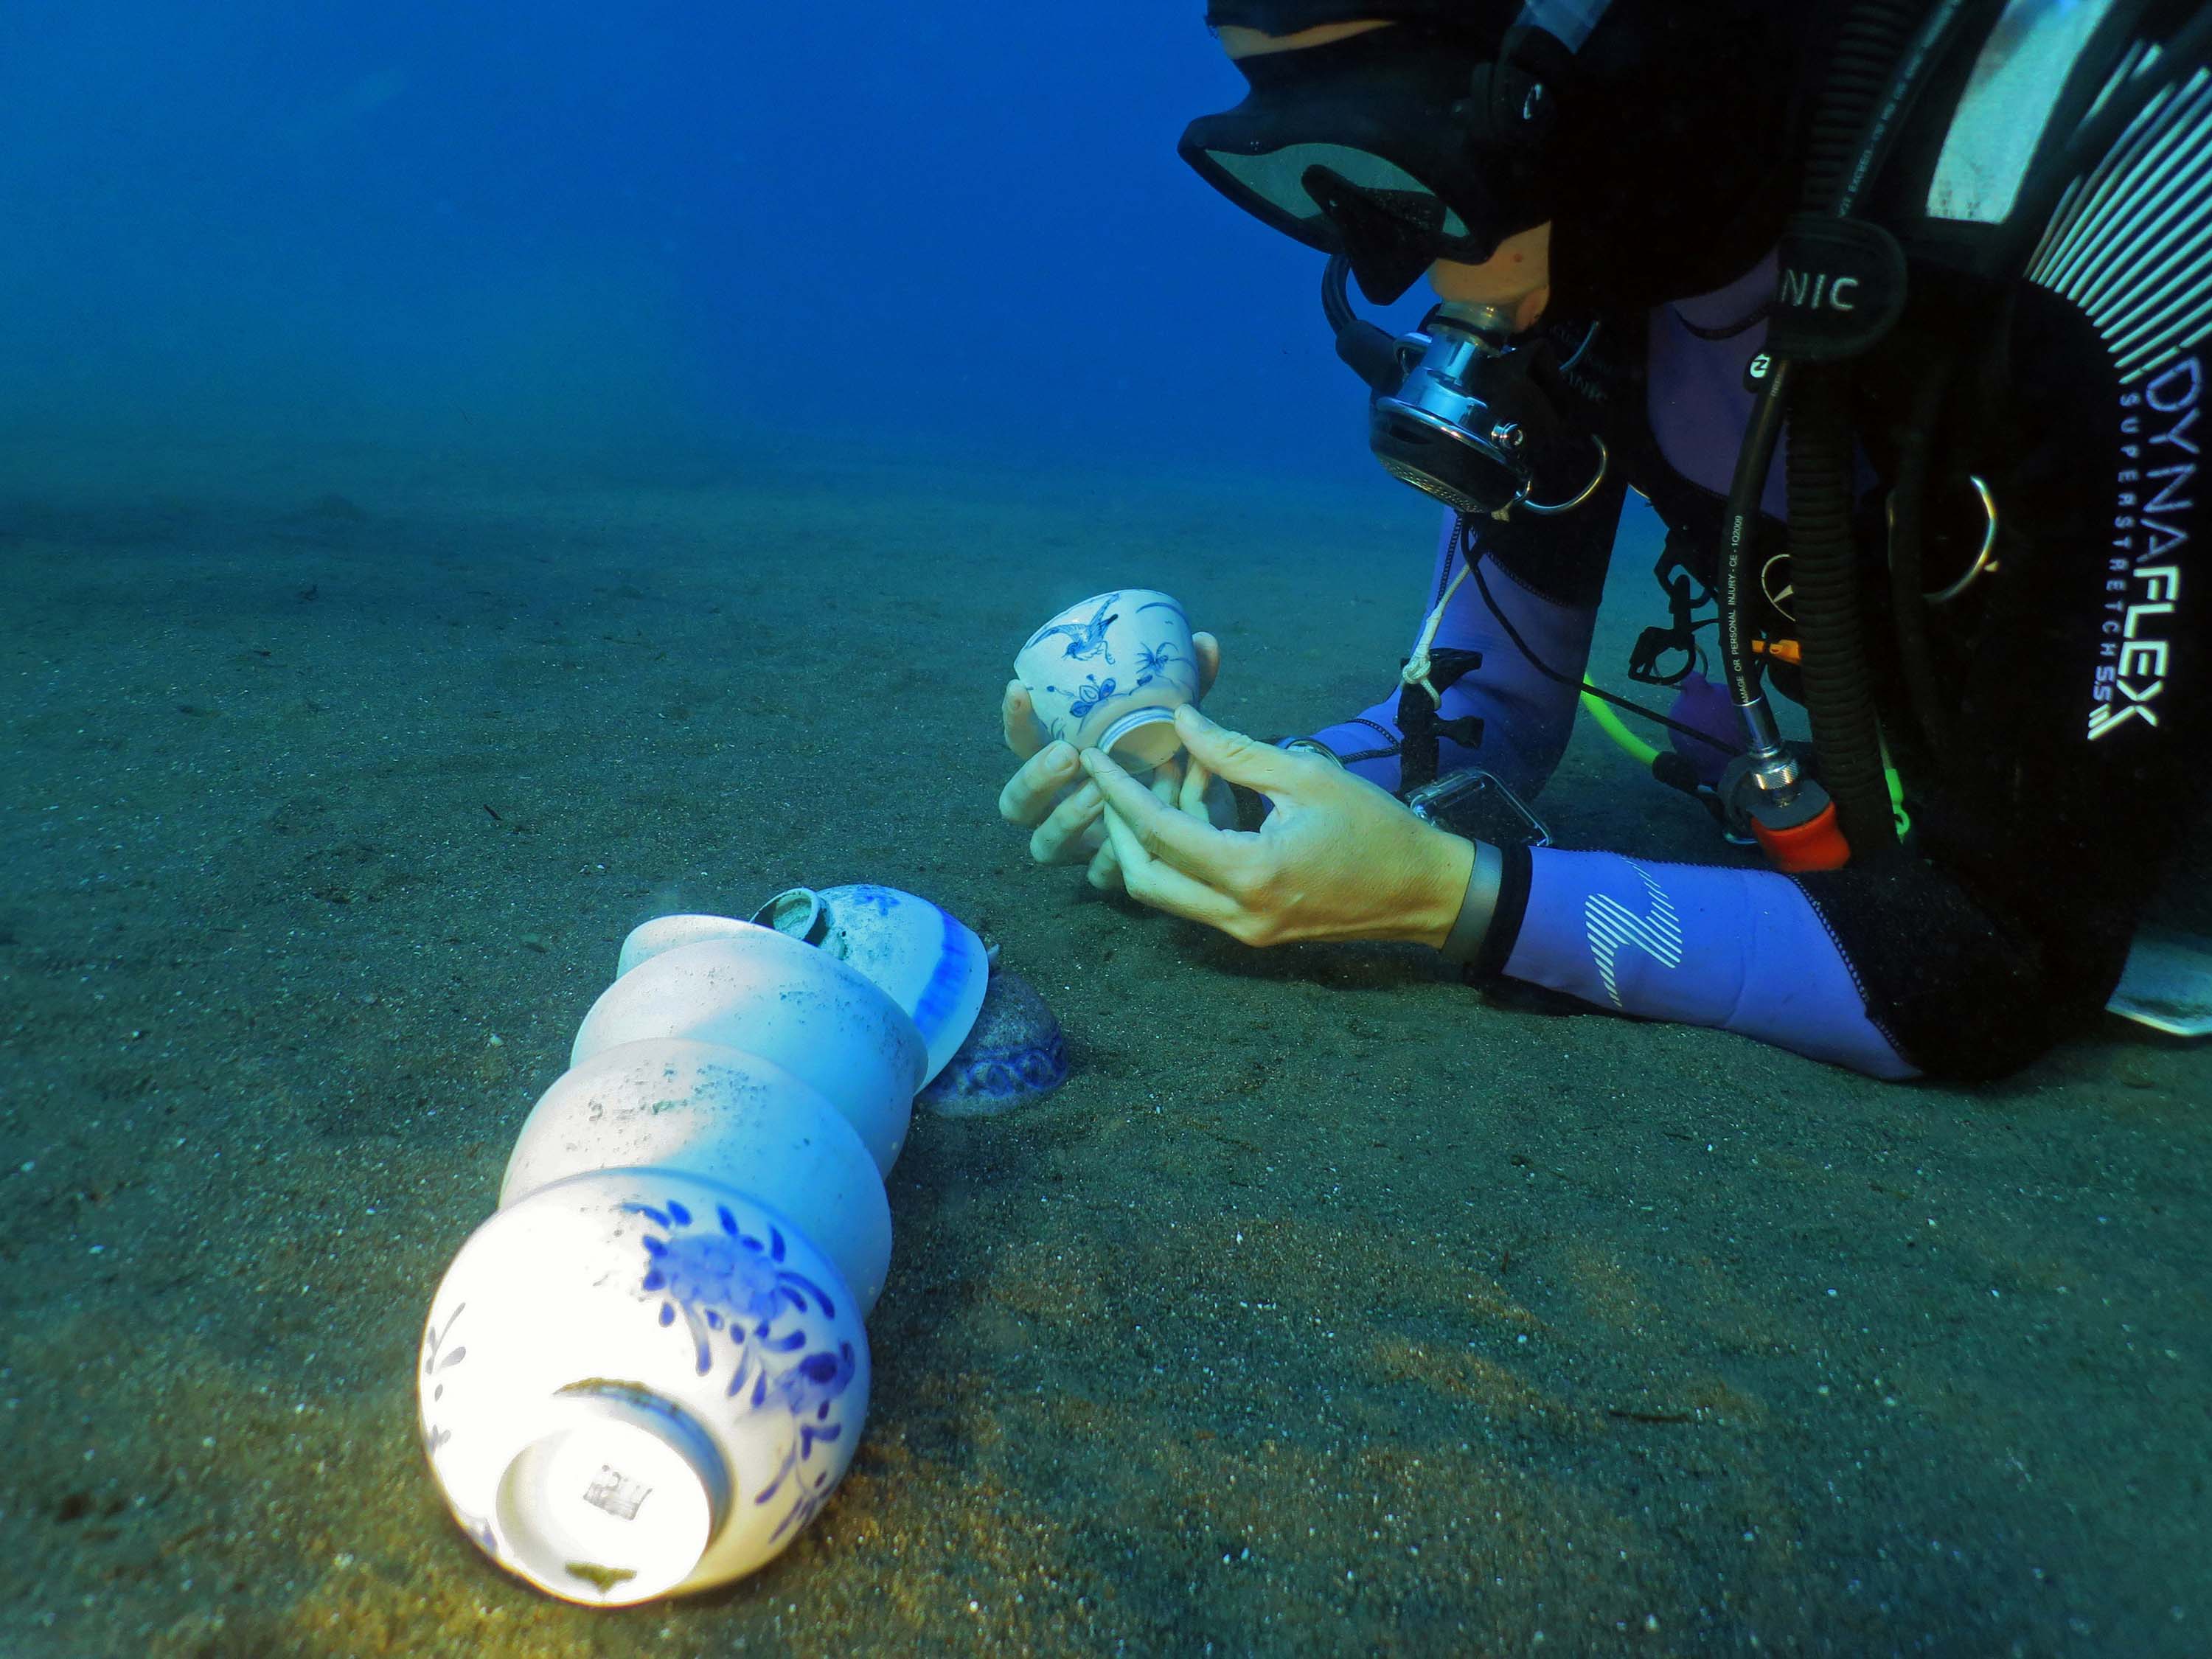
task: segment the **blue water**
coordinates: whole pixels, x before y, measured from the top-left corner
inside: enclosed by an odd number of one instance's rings
[[[1222,204],[1174,155],[1185,121],[1235,101],[1242,87],[1189,4],[1145,0],[1106,16],[992,1],[941,7],[398,3],[310,8],[270,0],[15,0],[0,59],[0,427],[115,434],[215,431],[483,444],[716,446],[764,431],[896,450],[986,448],[1014,459],[1175,459],[1193,468],[1264,465],[1363,479],[1358,386],[1334,361],[1315,298],[1319,260]]]

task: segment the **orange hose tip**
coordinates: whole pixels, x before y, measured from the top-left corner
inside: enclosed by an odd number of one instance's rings
[[[1808,821],[1790,826],[1771,828],[1754,817],[1751,826],[1753,835],[1771,863],[1783,872],[1796,873],[1837,869],[1848,864],[1851,852],[1840,830],[1836,810],[1832,802]]]

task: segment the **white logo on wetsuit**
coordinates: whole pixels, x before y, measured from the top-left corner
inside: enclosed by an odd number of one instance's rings
[[[2183,597],[2181,556],[2188,548],[2199,446],[2193,430],[2200,416],[2203,376],[2200,359],[2191,356],[2165,370],[2141,390],[2122,397],[2122,467],[2106,583],[2099,653],[2087,726],[2088,740],[2099,740],[2132,719],[2156,727],[2170,668],[2172,619]]]
[[[1623,860],[1641,880],[1650,897],[1649,914],[1639,915],[1607,895],[1592,894],[1585,902],[1586,929],[1595,968],[1614,1007],[1625,1006],[1616,981],[1616,960],[1622,947],[1631,946],[1646,952],[1668,969],[1680,968],[1683,959],[1682,935],[1677,914],[1664,890],[1650,873],[1631,860]]]

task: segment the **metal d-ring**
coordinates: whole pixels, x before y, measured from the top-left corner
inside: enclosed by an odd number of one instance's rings
[[[1556,504],[1540,504],[1524,497],[1517,503],[1521,509],[1540,516],[1548,516],[1565,513],[1581,506],[1593,495],[1607,477],[1609,468],[1609,452],[1601,437],[1591,433],[1590,437],[1598,452],[1598,465],[1591,479],[1580,491],[1570,499]]]
[[[1995,573],[2000,568],[1994,556],[1999,527],[1999,514],[1994,495],[1987,483],[1978,476],[1969,475],[1968,481],[1977,493],[1985,515],[1985,533],[1979,550],[1972,564],[1956,581],[1940,591],[1924,593],[1927,603],[1933,605],[1947,605],[1962,596],[1976,580],[1986,573]]]

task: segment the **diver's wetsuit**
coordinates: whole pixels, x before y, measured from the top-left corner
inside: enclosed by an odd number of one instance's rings
[[[2073,301],[2025,279],[2016,286],[2007,390],[1975,438],[2006,526],[1998,571],[1932,618],[1956,735],[1941,767],[1906,736],[1913,718],[1879,653],[1875,668],[1916,829],[1905,848],[1807,877],[1550,849],[1509,854],[1504,890],[1480,966],[1632,1014],[1720,1026],[1885,1078],[1992,1076],[2014,1068],[2096,1014],[2117,982],[2136,918],[2201,804],[2212,574],[2197,562],[2206,532],[2197,468],[2212,418],[2212,362],[2201,345],[2124,384],[2097,328]],[[1662,520],[1707,556],[1719,544],[1723,497],[1752,400],[1742,377],[1765,334],[1759,301],[1773,289],[1771,263],[1719,294],[1612,318],[1565,379],[1564,405],[1607,437],[1617,476],[1590,504],[1562,519],[1446,523],[1432,603],[1454,560],[1474,549],[1492,593],[1535,655],[1565,675],[1583,672],[1626,481],[1649,496]],[[1480,763],[1520,792],[1538,790],[1558,762],[1575,714],[1575,690],[1541,676],[1505,636],[1470,580],[1452,599],[1435,643],[1481,651],[1483,664],[1445,692],[1442,714],[1483,717],[1480,752],[1445,741],[1440,769]],[[1873,436],[1929,343],[1910,318],[1863,374],[1873,532],[1893,464]],[[1394,698],[1316,735],[1357,771],[1390,788],[1399,784]],[[1759,562],[1782,549],[1785,465],[1779,456],[1766,490]],[[1759,631],[1794,637],[1788,617],[1762,608]],[[1577,319],[1554,331],[1564,357],[1588,328]],[[1886,604],[1869,569],[1875,634],[1886,635]]]

